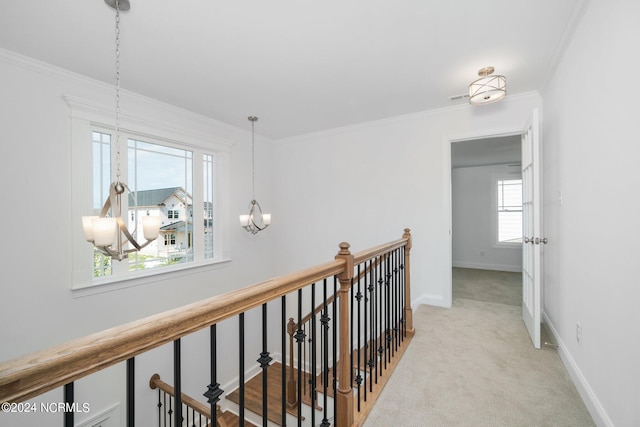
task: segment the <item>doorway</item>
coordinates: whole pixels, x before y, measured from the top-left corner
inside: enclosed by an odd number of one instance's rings
[[[451,195],[452,217],[452,297],[522,306],[522,171],[521,166],[522,138],[521,134],[455,141],[451,143]]]

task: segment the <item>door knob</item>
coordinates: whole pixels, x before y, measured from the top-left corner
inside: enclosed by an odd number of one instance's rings
[[[524,242],[525,244],[528,243],[534,244],[534,238],[532,237],[533,238],[524,237]]]
[[[548,243],[548,239],[546,238],[541,238],[543,239],[537,238],[535,238],[535,244],[539,244],[541,243],[546,244]]]

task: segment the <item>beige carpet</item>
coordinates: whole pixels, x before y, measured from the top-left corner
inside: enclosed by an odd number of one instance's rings
[[[452,272],[453,288],[453,297],[520,306],[522,305],[522,274],[520,273],[462,268],[454,267]]]
[[[582,427],[595,426],[555,350],[549,347],[537,351],[533,348],[521,318],[521,308],[517,306],[455,298],[451,309],[422,305],[414,313],[415,336],[366,421],[363,427],[422,427],[437,426],[510,427],[525,426]]]

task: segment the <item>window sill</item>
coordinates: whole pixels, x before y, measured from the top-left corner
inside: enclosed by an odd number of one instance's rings
[[[493,249],[511,249],[509,250],[517,249],[521,249],[522,247],[522,243],[520,242],[514,242],[512,243],[494,243],[492,246]]]
[[[178,278],[197,273],[199,273],[226,267],[231,260],[230,258],[218,260],[202,262],[197,264],[191,263],[187,265],[183,265],[167,267],[157,270],[143,271],[124,277],[119,278],[113,277],[105,278],[101,278],[88,285],[80,287],[75,287],[71,289],[73,298],[80,298],[123,289],[133,287],[151,284],[156,282]]]

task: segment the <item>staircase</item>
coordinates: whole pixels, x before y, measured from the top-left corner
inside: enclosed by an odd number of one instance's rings
[[[273,425],[282,426],[282,366],[280,362],[275,362],[266,370],[267,376],[267,386],[268,390],[267,401],[267,419]],[[245,409],[253,413],[244,415],[246,419],[261,419],[263,410],[263,372],[261,372],[246,382],[244,390],[245,394]],[[310,389],[308,386],[306,392],[303,396],[302,402],[305,406],[300,414],[300,419],[304,422],[308,417],[308,413],[305,417],[305,412],[309,413],[311,406],[311,398]],[[285,405],[288,416],[287,424],[293,425],[299,414],[297,405],[293,406]],[[226,399],[235,405],[239,405],[240,401],[240,389],[237,388],[226,396]],[[308,383],[310,379],[309,375],[305,373],[303,383]],[[323,409],[316,405],[316,410]],[[296,371],[296,382],[297,380],[297,369]]]
[[[358,351],[353,351],[352,384],[356,412],[363,415],[356,417],[360,425],[366,417],[365,407],[370,410],[411,340],[411,334],[398,340],[397,349],[393,338],[385,351],[381,352],[369,342]],[[315,376],[315,393],[312,393],[312,375],[303,371],[301,386],[302,395],[301,404],[286,405],[286,424],[290,426],[325,426],[334,425],[335,404],[334,399],[335,391],[332,385],[335,381],[333,366],[326,371]],[[282,366],[280,362],[275,362],[266,370],[268,391],[267,400],[267,425],[273,427],[282,425]],[[257,425],[263,425],[263,373],[261,372],[245,382],[244,397],[245,419],[247,423],[251,421]],[[237,413],[240,400],[240,389],[238,388],[227,395],[226,399],[230,402],[227,413]],[[294,369],[294,382],[298,384],[298,370]],[[321,424],[325,421],[323,408],[326,404],[326,424]],[[340,369],[341,362],[337,362],[336,370]],[[233,426],[237,425],[238,419],[236,415]],[[374,359],[369,359],[369,355],[374,355]],[[327,386],[325,389],[325,376],[327,380]]]
[[[127,425],[133,427],[137,418],[146,421],[152,416],[160,427],[220,427],[253,425],[274,426],[282,425],[354,427],[362,424],[413,335],[410,287],[410,264],[411,236],[406,228],[402,238],[353,254],[348,243],[341,242],[339,251],[332,261],[321,264],[86,336],[9,361],[0,362],[0,402],[22,402],[57,388],[62,388],[65,405],[73,407],[75,381],[125,361],[126,401],[125,405]],[[151,389],[158,389],[158,406],[136,408],[136,381],[148,381],[136,372],[136,359],[140,356],[166,344],[173,345],[173,387],[166,384],[156,375],[152,376]],[[182,366],[182,338],[209,329],[207,367]],[[202,376],[200,399],[206,398],[206,404],[183,393],[182,368]],[[237,352],[228,346],[228,340],[223,340],[219,350],[218,324],[227,320],[237,323]],[[231,357],[238,359],[237,372],[218,372],[218,359]],[[62,420],[65,427],[75,426],[74,411],[66,411]],[[255,361],[259,363],[260,373],[247,380],[244,376],[256,368]],[[262,319],[252,315],[244,317],[249,311],[262,309]],[[262,342],[255,342],[257,331],[262,331]],[[246,336],[255,341],[245,347]],[[280,331],[279,338],[267,332]],[[225,327],[225,338],[232,338]]]

